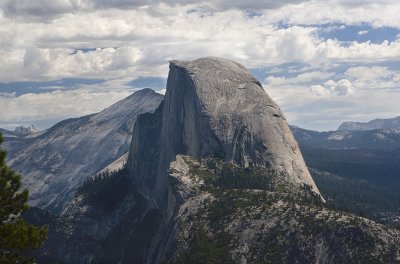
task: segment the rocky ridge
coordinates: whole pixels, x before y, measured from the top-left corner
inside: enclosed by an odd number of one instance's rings
[[[383,129],[387,129],[400,128],[400,116],[398,116],[398,117],[386,119],[375,119],[368,122],[354,122],[352,121],[344,122],[338,127],[337,131],[363,131],[370,130]]]
[[[67,204],[72,199],[77,188],[84,182],[87,177],[92,176],[128,151],[133,128],[138,114],[154,111],[164,97],[150,89],[143,89],[120,101],[99,113],[78,118],[74,118],[62,121],[37,136],[29,138],[5,138],[5,146],[8,152],[8,164],[14,169],[20,172],[23,177],[23,182],[30,192],[30,204],[37,207],[44,208],[57,213],[62,211]]]

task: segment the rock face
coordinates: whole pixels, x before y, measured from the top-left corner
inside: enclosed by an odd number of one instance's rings
[[[16,170],[21,171],[25,185],[30,189],[30,205],[46,209],[59,213],[72,198],[76,189],[88,176],[92,176],[123,155],[128,151],[133,128],[137,115],[155,110],[164,97],[150,89],[144,89],[133,94],[99,113],[87,116],[62,121],[36,137],[28,138],[11,138],[5,139],[9,157],[8,163]]]
[[[324,207],[318,202],[303,198],[307,191],[296,192],[295,188],[289,190],[291,184],[280,180],[267,186],[252,188],[246,182],[236,181],[235,185],[222,181],[207,182],[207,179],[223,177],[226,165],[199,161],[189,156],[177,156],[177,160],[171,163],[171,175],[174,179],[172,186],[173,193],[182,200],[172,221],[176,227],[176,239],[177,243],[168,263],[195,263],[200,259],[205,263],[398,263],[400,259],[400,231],[351,214],[332,210]],[[243,176],[251,177],[252,170],[240,169],[232,165],[231,169],[237,174],[230,174],[231,180]],[[259,175],[263,175],[259,182],[268,179],[269,172],[259,168],[252,168]],[[276,186],[286,185],[285,189]],[[212,163],[212,168],[208,167]]]
[[[388,119],[375,119],[368,122],[353,122],[351,121],[342,123],[337,130],[340,131],[361,131],[370,130],[383,129],[387,129],[400,128],[400,116],[397,117]]]
[[[36,127],[32,124],[33,125],[25,126],[19,126],[15,128],[14,132],[18,134],[23,135],[33,134],[39,132],[39,130],[35,128]]]
[[[289,181],[299,186],[304,185],[309,185],[315,193],[320,194],[307,169],[297,144],[293,137],[283,114],[276,103],[269,97],[260,84],[245,67],[235,62],[225,59],[209,57],[191,61],[171,61],[167,85],[167,90],[164,101],[154,114],[148,114],[140,116],[134,130],[128,162],[128,168],[134,182],[138,187],[139,192],[148,198],[161,202],[168,187],[167,170],[170,162],[174,160],[177,154],[185,154],[198,157],[216,156],[227,162],[231,162],[243,166],[257,165],[273,169],[280,172]]]

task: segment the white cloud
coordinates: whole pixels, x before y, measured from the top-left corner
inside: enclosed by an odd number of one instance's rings
[[[134,47],[121,47],[119,48],[99,48],[92,51],[85,52],[62,48],[52,49],[47,48],[43,49],[29,48],[23,51],[5,52],[0,50],[0,58],[5,58],[0,64],[4,64],[3,71],[0,72],[0,81],[6,82],[11,81],[36,80],[51,80],[68,77],[102,78],[111,79],[130,76],[133,80],[139,74],[147,75],[143,70],[141,73],[140,69],[136,69],[137,63],[142,57],[141,51]]]
[[[352,82],[358,89],[373,90],[386,90],[384,89],[392,90],[400,88],[400,82],[399,75],[396,71],[392,70],[387,67],[379,66],[359,66],[357,67],[353,67],[346,70],[345,74]]]
[[[361,30],[363,31],[359,31],[357,34],[361,36],[362,35],[368,34],[369,32],[369,30]]]
[[[321,85],[312,85],[310,88],[310,92],[315,95],[320,96],[328,96],[330,95],[330,91],[328,89]]]
[[[265,80],[266,83],[270,85],[290,85],[292,84],[297,85],[301,84],[308,83],[319,80],[325,80],[335,74],[331,72],[313,71],[307,71],[309,72],[304,72],[290,78],[282,77],[284,76],[278,77],[276,77],[272,75],[268,76]]]
[[[166,89],[162,89],[158,91],[157,92],[163,95],[165,95],[166,91]]]
[[[238,10],[222,10],[205,13],[195,3],[172,6],[164,4],[154,4],[147,6],[127,6],[127,0],[114,3],[121,9],[99,9],[90,1],[73,1],[62,0],[49,4],[47,8],[60,9],[59,15],[45,23],[36,20],[27,21],[0,16],[0,57],[9,58],[0,61],[0,65],[3,70],[0,74],[0,82],[18,80],[22,77],[28,80],[58,78],[76,76],[92,78],[95,74],[110,78],[117,76],[127,77],[133,73],[165,77],[166,73],[167,61],[171,59],[191,59],[203,56],[220,56],[236,60],[252,68],[291,62],[302,62],[318,65],[330,63],[334,61],[368,61],[400,58],[400,40],[377,44],[369,42],[344,44],[334,39],[323,40],[318,35],[318,28],[314,26],[303,26],[308,23],[337,22],[331,15],[343,6],[327,10],[335,3],[328,3],[326,7],[318,2],[310,1],[267,10],[261,10],[262,16],[248,17],[246,12]],[[31,12],[36,9],[33,2],[18,1],[20,7],[14,7],[16,13]],[[282,21],[303,25],[285,28],[277,28],[273,25]],[[96,51],[72,53],[76,48],[100,48]],[[350,8],[359,10],[356,17],[364,17],[362,10],[370,8],[357,5]],[[304,21],[298,17],[300,14],[306,18],[318,15],[318,21]],[[79,6],[79,11],[69,12],[69,8]],[[310,10],[319,10],[311,14]]]
[[[389,77],[395,74],[395,72],[391,70],[388,69],[388,67],[378,66],[373,66],[369,67],[365,66],[359,66],[355,67],[352,67],[347,69],[345,73],[346,76],[352,79],[370,79],[368,80],[380,78],[381,79]]]
[[[332,0],[330,1],[313,1],[305,2],[295,5],[282,7],[276,10],[269,10],[264,12],[265,15],[270,17],[271,20],[276,20],[280,18],[285,22],[292,24],[304,24],[308,25],[323,24],[335,24],[358,25],[362,23],[366,23],[371,24],[375,27],[379,27],[386,26],[400,28],[400,21],[398,18],[398,14],[400,10],[400,4],[397,0],[385,1],[350,1],[344,0],[342,1]]]
[[[344,96],[353,94],[354,92],[354,88],[352,84],[349,80],[345,79],[343,79],[336,82],[332,80],[330,80],[324,83],[325,87],[333,94],[340,96]]]
[[[349,80],[345,79],[342,79],[338,81],[330,80],[326,81],[323,85],[312,85],[309,90],[311,94],[319,96],[328,96],[332,95],[341,96],[346,96],[354,94],[355,90],[352,84]]]
[[[121,96],[128,92],[123,82],[142,76],[156,76],[165,78],[168,73],[168,60],[175,59],[189,60],[204,56],[220,56],[235,60],[250,68],[279,67],[274,69],[279,76],[268,76],[266,87],[294,120],[301,120],[300,114],[307,115],[302,109],[306,109],[310,112],[317,112],[324,107],[317,103],[336,103],[338,109],[329,108],[330,112],[313,113],[313,120],[337,119],[340,113],[354,116],[366,110],[354,100],[367,100],[366,92],[391,103],[379,105],[375,104],[376,115],[388,113],[390,109],[399,110],[393,103],[399,95],[389,92],[399,88],[400,75],[387,67],[365,66],[377,62],[400,61],[400,39],[380,43],[364,42],[343,43],[335,39],[324,39],[320,37],[321,31],[332,32],[345,29],[349,25],[367,24],[375,27],[388,26],[400,29],[400,2],[392,0],[374,1],[370,0],[254,1],[183,1],[169,0],[164,1],[96,0],[2,0],[0,4],[0,82],[52,80],[68,77],[99,78],[108,80],[109,85],[98,85],[94,87],[81,87],[74,91],[57,91],[58,87],[52,87],[53,92],[6,98],[1,96],[1,109],[5,103],[15,114],[7,112],[17,120],[30,117],[30,113],[40,114],[46,104],[51,104],[49,109],[59,116],[64,110],[71,115],[78,115],[99,110],[91,103],[89,98],[104,98],[104,105],[118,98],[116,88],[121,88]],[[348,62],[355,66],[338,75],[335,66]],[[51,103],[56,100],[65,101],[66,109],[59,110],[52,108]],[[286,64],[296,63],[302,67],[287,68]],[[17,104],[25,104],[26,110],[17,109]],[[88,109],[76,105],[88,104]],[[47,109],[43,117],[49,115]],[[343,106],[342,101],[349,105]]]

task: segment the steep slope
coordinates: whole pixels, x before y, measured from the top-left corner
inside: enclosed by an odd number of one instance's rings
[[[173,219],[177,231],[176,236],[177,246],[170,263],[198,263],[199,259],[204,263],[398,263],[400,259],[400,231],[350,214],[325,208],[311,192],[301,189],[274,176],[276,172],[262,168],[243,169],[233,165],[224,164],[214,160],[203,160],[200,164],[199,160],[186,156],[178,156],[176,161],[171,164],[171,175],[174,179],[173,191],[181,202]],[[251,184],[244,179],[251,177]]]
[[[138,193],[130,182],[128,174],[122,170],[106,177],[98,178],[83,186],[63,214],[55,219],[37,216],[30,218],[43,220],[35,223],[46,223],[50,225],[49,237],[42,252],[37,256],[41,263],[224,263],[375,263],[398,263],[400,259],[400,231],[361,217],[327,208],[312,190],[295,185],[279,176],[280,172],[256,166],[245,168],[213,158],[198,159],[188,156],[178,155],[169,167],[169,198],[176,200],[176,206],[168,218],[167,231],[160,233],[165,218],[159,210],[148,208],[148,201]],[[158,246],[158,250],[152,249],[158,254],[149,254],[149,247]]]
[[[298,146],[291,133],[286,120],[283,114],[275,102],[269,97],[260,84],[245,67],[235,62],[224,59],[211,57],[190,61],[171,61],[167,85],[167,89],[164,103],[152,114],[140,116],[134,130],[130,152],[127,165],[133,181],[138,187],[138,191],[150,199],[155,199],[161,204],[168,186],[167,178],[167,171],[170,162],[174,160],[177,154],[185,154],[197,157],[216,156],[228,162],[232,162],[246,167],[250,165],[258,165],[274,169],[281,172],[284,178],[297,185],[309,185],[315,192],[319,193],[306,167]]]
[[[87,177],[93,175],[124,154],[129,148],[132,131],[137,115],[155,110],[164,97],[150,89],[145,89],[137,92],[104,110],[96,114],[62,121],[38,136],[30,139],[26,139],[14,149],[9,149],[9,158],[8,163],[15,169],[22,172],[24,184],[30,189],[30,204],[39,207],[58,212],[63,209],[73,196],[76,189]]]
[[[398,116],[398,117],[386,119],[375,119],[368,122],[354,122],[350,121],[342,123],[337,130],[340,131],[363,131],[367,130],[384,129],[400,128],[400,116]]]

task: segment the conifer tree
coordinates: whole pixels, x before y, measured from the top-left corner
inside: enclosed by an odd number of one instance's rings
[[[6,151],[0,148],[0,263],[4,264],[13,263],[33,263],[34,259],[28,256],[29,250],[35,249],[39,248],[47,237],[47,227],[42,227],[38,228],[33,225],[28,224],[21,218],[21,214],[27,210],[28,191],[27,189],[21,190],[21,176],[8,167],[5,161]],[[0,146],[3,141],[3,137],[0,132]]]

